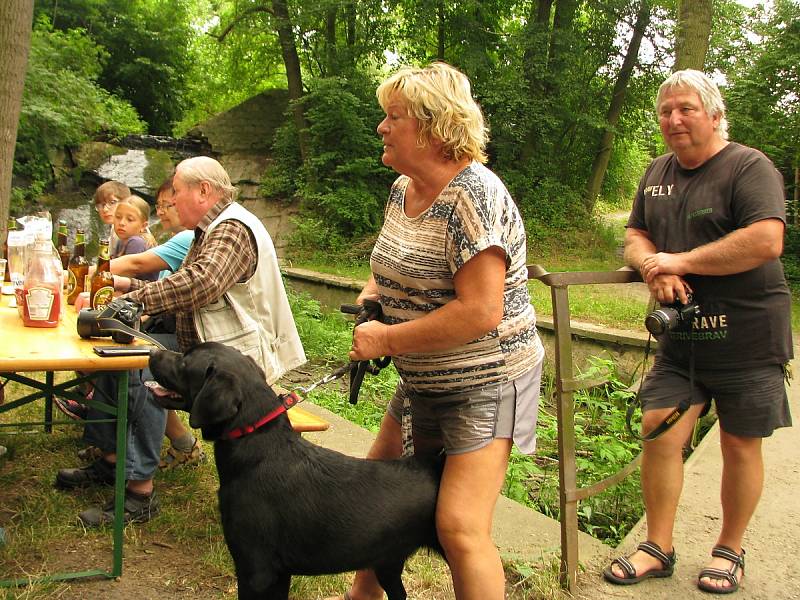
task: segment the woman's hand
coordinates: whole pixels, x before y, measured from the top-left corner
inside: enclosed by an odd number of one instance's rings
[[[361,324],[354,328],[353,335],[353,342],[348,357],[354,361],[366,360],[385,356],[390,356],[393,354],[389,342],[389,326],[378,321],[372,320]]]

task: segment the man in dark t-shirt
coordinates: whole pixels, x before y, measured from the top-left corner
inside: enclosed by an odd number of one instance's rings
[[[677,423],[653,441],[645,441],[641,478],[647,517],[647,539],[632,556],[616,558],[603,574],[611,583],[632,584],[647,578],[671,576],[675,561],[672,532],[683,480],[682,449],[705,405],[714,399],[719,420],[723,465],[721,500],[723,523],[708,566],[698,575],[698,588],[714,593],[734,592],[744,575],[743,534],[759,500],[763,481],[761,442],[777,428],[792,425],[784,383],[784,365],[791,359],[790,296],[779,258],[782,251],[785,219],[783,182],[780,175],[762,152],[728,141],[724,104],[717,86],[700,71],[686,70],[674,73],[660,87],[656,103],[661,132],[671,152],[654,160],[641,180],[626,230],[625,261],[639,271],[653,294],[661,304],[697,302],[699,309],[690,322],[662,334],[655,362],[642,387],[643,432],[654,431],[683,399],[691,399],[691,406]]]

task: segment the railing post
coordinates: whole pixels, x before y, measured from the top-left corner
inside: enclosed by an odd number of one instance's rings
[[[576,448],[573,392],[600,385],[603,381],[576,380],[572,354],[572,334],[568,287],[572,285],[627,283],[641,281],[639,274],[629,269],[606,272],[578,272],[550,273],[538,265],[528,265],[528,278],[535,278],[551,288],[555,342],[555,388],[557,407],[559,466],[559,497],[561,536],[560,583],[572,593],[576,591],[578,560],[578,529],[577,506],[579,501],[604,490],[620,481],[636,468],[640,459],[640,455],[615,474],[589,487],[579,488],[577,484]]]
[[[559,467],[559,496],[561,539],[561,557],[559,574],[562,587],[566,587],[571,593],[575,590],[578,561],[578,539],[577,502],[574,498],[574,492],[577,487],[577,476],[576,469],[573,394],[572,389],[565,389],[564,382],[573,378],[572,344],[568,290],[566,285],[553,285],[551,290],[554,318],[557,408]]]

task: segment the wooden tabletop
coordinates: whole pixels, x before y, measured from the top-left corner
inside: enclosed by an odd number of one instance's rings
[[[0,372],[125,370],[145,368],[148,362],[148,356],[100,357],[91,350],[96,345],[125,346],[121,344],[115,344],[110,337],[83,339],[77,334],[77,317],[73,306],[67,306],[64,316],[56,328],[25,327],[16,308],[8,307],[12,296],[2,295],[0,299]],[[287,412],[294,429],[298,431],[321,431],[330,427],[327,422],[297,406]],[[135,345],[146,345],[143,341],[137,340]]]
[[[77,333],[77,316],[72,305],[67,307],[64,315],[58,326],[54,328],[25,327],[16,308],[9,307],[9,303],[13,296],[3,294],[0,298],[0,372],[60,371],[79,370],[93,371],[98,370],[118,370],[142,368],[148,365],[148,356],[108,357],[100,357],[93,352],[92,347],[96,345],[123,345],[114,343],[110,337],[83,339]],[[137,340],[136,344],[145,345]]]

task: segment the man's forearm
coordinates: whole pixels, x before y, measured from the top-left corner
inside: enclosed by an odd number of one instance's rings
[[[734,231],[720,239],[679,255],[685,272],[702,275],[728,275],[748,271],[780,256],[782,252],[784,227],[782,221],[775,219],[767,219]]]
[[[645,258],[657,252],[655,246],[644,231],[631,228],[626,229],[624,252],[624,259],[625,263],[636,270],[640,270],[642,262]]]

